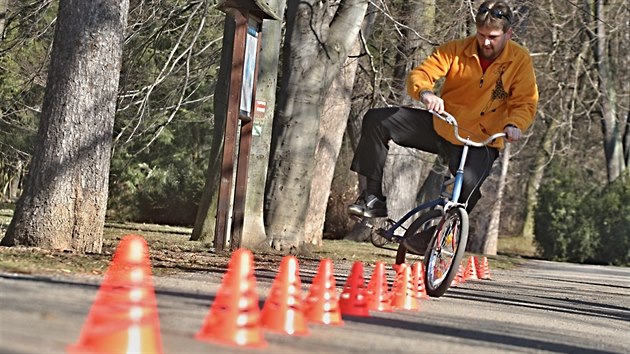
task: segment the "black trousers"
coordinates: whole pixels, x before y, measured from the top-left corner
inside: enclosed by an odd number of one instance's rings
[[[362,124],[362,133],[351,166],[352,170],[364,176],[373,182],[378,182],[380,187],[382,180],[383,172],[388,152],[388,143],[390,139],[400,146],[414,148],[431,153],[438,154],[447,161],[450,172],[454,175],[458,169],[463,147],[450,143],[436,133],[433,126],[432,114],[425,110],[402,107],[389,107],[369,110],[364,116]],[[492,166],[499,153],[497,148],[480,148],[470,147],[464,171],[464,180],[459,202],[468,201],[468,212],[472,210],[481,196],[480,187],[489,174]]]

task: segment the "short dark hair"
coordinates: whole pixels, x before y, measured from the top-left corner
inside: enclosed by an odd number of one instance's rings
[[[476,25],[478,28],[485,27],[498,29],[500,27],[505,33],[511,28],[513,19],[513,14],[509,6],[503,1],[487,0],[480,5],[475,18]]]

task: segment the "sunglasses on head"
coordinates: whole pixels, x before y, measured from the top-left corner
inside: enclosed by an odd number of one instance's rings
[[[493,8],[489,8],[486,6],[481,6],[479,9],[479,14],[484,14],[490,11],[490,15],[495,18],[500,19],[500,18],[504,18],[507,20],[509,20],[507,16],[502,10]]]

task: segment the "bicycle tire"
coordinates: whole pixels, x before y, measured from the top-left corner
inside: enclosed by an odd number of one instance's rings
[[[412,222],[408,229],[404,232],[403,239],[413,237],[422,231],[431,226],[436,225],[442,217],[442,213],[441,209],[434,209],[426,212],[422,214],[419,218]],[[395,264],[399,264],[406,263],[407,254],[407,250],[402,241],[399,244],[396,256],[396,260]]]
[[[465,209],[461,207],[450,209],[438,226],[438,230],[433,237],[427,250],[424,257],[425,267],[425,286],[427,294],[432,297],[440,297],[447,291],[458,272],[462,260],[465,252],[467,241],[469,224],[468,215]],[[443,241],[441,247],[437,247],[437,240]],[[448,234],[444,237],[440,237],[444,232]]]

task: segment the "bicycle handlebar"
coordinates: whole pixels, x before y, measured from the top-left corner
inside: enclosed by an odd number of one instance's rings
[[[506,137],[506,134],[502,132],[498,133],[492,135],[482,142],[478,142],[474,141],[469,138],[462,138],[459,134],[457,121],[454,116],[447,112],[441,114],[433,110],[428,111],[449,124],[453,125],[454,129],[455,137],[461,142],[468,145],[475,147],[483,147],[490,143],[496,139]]]

